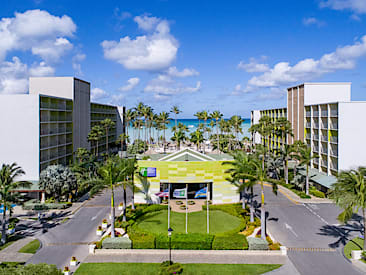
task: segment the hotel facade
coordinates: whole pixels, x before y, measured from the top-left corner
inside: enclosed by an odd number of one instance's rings
[[[351,83],[305,83],[287,89],[287,107],[282,109],[262,110],[256,110],[251,112],[252,123],[257,123],[262,116],[270,116],[274,122],[279,117],[285,117],[291,122],[294,136],[288,136],[285,141],[281,141],[276,135],[271,135],[269,142],[271,149],[277,149],[284,142],[290,145],[296,140],[300,140],[304,142],[312,149],[312,153],[319,155],[319,158],[313,159],[311,165],[313,170],[325,175],[334,176],[342,170],[346,170],[362,166],[366,166],[366,146],[364,141],[366,140],[366,128],[361,124],[361,120],[366,116],[366,102],[358,101],[351,101]],[[264,142],[264,139],[257,134],[252,136],[252,142],[256,144]]]
[[[112,119],[116,126],[110,129],[108,143],[115,146],[117,136],[122,132],[122,123],[120,114],[116,106],[94,103],[90,103],[90,83],[73,77],[42,77],[29,79],[29,94],[15,95],[0,95],[0,119],[3,133],[0,137],[0,163],[11,163],[15,162],[26,172],[22,179],[33,182],[37,186],[40,172],[50,165],[55,164],[67,165],[71,162],[77,149],[81,147],[91,149],[87,137],[90,130],[95,124],[106,118]],[[100,141],[99,152],[105,150],[106,136]]]

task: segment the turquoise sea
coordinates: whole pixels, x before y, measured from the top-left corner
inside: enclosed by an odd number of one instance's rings
[[[181,123],[187,126],[189,130],[189,132],[194,132],[197,128],[199,124],[199,120],[197,119],[177,119],[177,123]],[[238,135],[240,139],[245,136],[250,137],[248,130],[250,126],[250,119],[245,118],[243,123],[242,125],[242,129],[243,133]],[[171,138],[173,134],[172,132],[172,128],[175,124],[175,120],[173,118],[168,125],[168,129],[165,132],[167,142]],[[133,140],[137,139],[138,135],[137,129],[132,128],[132,126],[128,127],[128,134],[130,138],[130,142],[133,142]],[[145,131],[146,130],[142,129],[140,131],[140,138],[144,139]],[[155,129],[151,129],[152,133],[152,137],[153,136],[155,140],[157,136],[157,133]],[[214,127],[212,132],[216,133],[216,128]],[[162,130],[159,134],[161,137],[163,134]],[[208,125],[209,121],[207,121]],[[203,123],[203,121],[200,122]]]

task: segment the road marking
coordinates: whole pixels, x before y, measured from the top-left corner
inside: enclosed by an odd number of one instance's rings
[[[89,242],[74,242],[72,243],[49,243],[45,245],[48,246],[61,246],[76,245],[88,245],[91,243]]]
[[[286,223],[285,224],[286,229],[287,229],[293,233],[297,238],[298,236],[291,226]]]
[[[92,221],[96,219],[98,217],[96,216],[95,216],[91,218]]]
[[[313,204],[309,204],[310,207],[315,210],[318,210],[319,208],[317,205]]]
[[[328,225],[330,225],[327,221],[312,209],[308,206],[305,204],[302,205],[307,209],[313,214],[317,217],[323,222]]]
[[[299,204],[299,202],[298,202],[293,199],[283,191],[279,189],[277,190],[284,195],[286,197],[292,202],[295,204]],[[272,185],[264,183],[263,185],[268,187],[272,187]]]
[[[290,251],[302,251],[319,252],[334,252],[338,251],[336,249],[328,248],[310,248],[294,247],[287,247],[287,250]]]

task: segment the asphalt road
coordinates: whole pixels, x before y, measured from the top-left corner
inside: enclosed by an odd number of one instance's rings
[[[35,235],[42,243],[42,247],[29,261],[29,263],[43,263],[54,264],[61,268],[69,264],[71,256],[76,256],[78,260],[81,260],[88,255],[88,243],[95,241],[98,239],[95,232],[98,225],[101,225],[103,219],[109,217],[110,211],[110,201],[111,193],[109,189],[104,191],[99,195],[90,200],[82,207],[81,207],[71,219],[65,223],[61,224],[49,229],[46,233],[39,233]],[[117,188],[115,191],[115,204],[117,205],[123,201],[123,192],[122,188]],[[116,214],[120,213],[120,211],[116,210]],[[130,196],[128,196],[128,201],[130,201]]]
[[[339,225],[337,217],[341,210],[333,204],[295,204],[279,192],[277,196],[272,193],[271,187],[265,187],[265,208],[268,213],[267,218],[267,228],[277,241],[291,249],[288,252],[289,258],[300,273],[304,275],[310,274],[315,275],[331,274],[334,275],[357,275],[361,274],[343,257],[342,252],[344,244],[350,239],[360,234],[360,220],[353,220],[346,226]],[[255,192],[259,194],[260,188],[256,186]],[[259,196],[255,197],[259,201]]]

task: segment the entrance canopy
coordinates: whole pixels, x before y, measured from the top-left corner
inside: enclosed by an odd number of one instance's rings
[[[197,151],[187,148],[185,149],[181,150],[172,154],[170,154],[159,159],[159,161],[215,161],[215,159],[207,155],[201,153]]]

